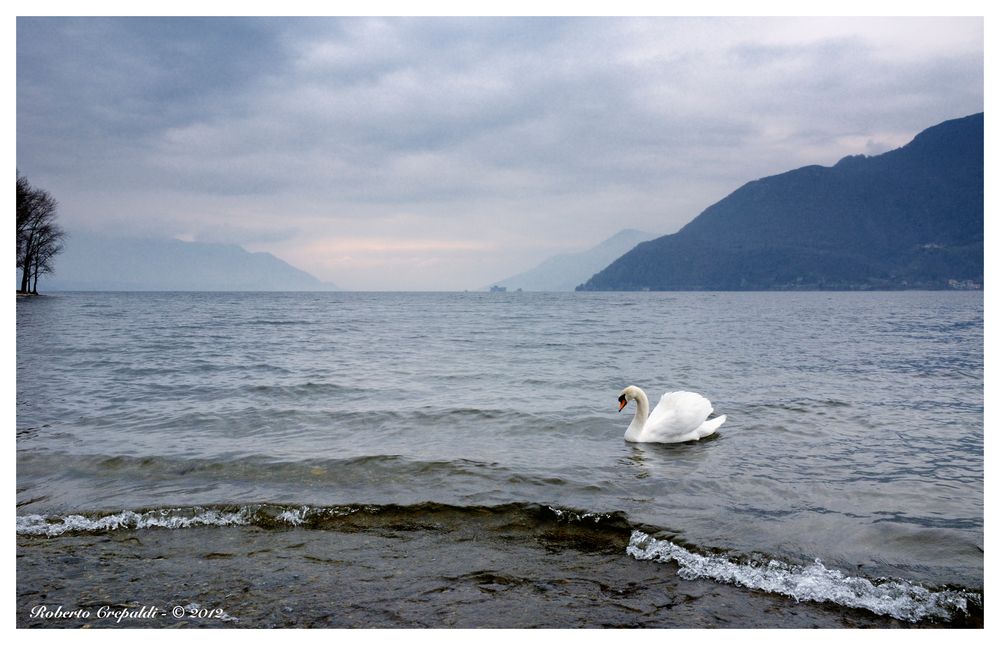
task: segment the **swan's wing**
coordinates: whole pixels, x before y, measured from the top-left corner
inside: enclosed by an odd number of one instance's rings
[[[701,425],[713,410],[710,401],[702,395],[692,392],[679,391],[664,393],[657,405],[649,415],[646,426],[662,424],[667,420],[673,425],[686,428],[691,431]]]
[[[713,419],[710,419],[701,424],[701,425],[697,430],[698,439],[703,438],[712,434],[726,421],[726,415],[721,415]]]
[[[687,435],[698,429],[705,421],[713,409],[709,400],[700,394],[680,391],[665,393],[649,416],[643,430],[643,434],[651,437],[655,440],[660,440]]]

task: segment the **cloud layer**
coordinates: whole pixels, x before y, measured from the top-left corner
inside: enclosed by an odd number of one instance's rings
[[[357,289],[463,289],[518,272],[550,254],[590,246],[626,227],[669,234],[748,180],[812,163],[831,164],[846,154],[873,154],[901,145],[926,126],[983,109],[983,21],[977,18],[795,19],[437,19],[19,18],[17,24],[17,162],[22,173],[57,196],[66,228],[141,233],[241,244],[251,250],[266,250],[326,280]]]

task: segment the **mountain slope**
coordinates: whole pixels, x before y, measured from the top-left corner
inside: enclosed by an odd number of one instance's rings
[[[587,250],[576,253],[556,255],[544,261],[534,268],[492,284],[505,286],[509,289],[522,289],[526,291],[573,291],[576,286],[639,243],[656,237],[652,234],[630,229],[625,229],[596,246]]]
[[[127,238],[101,236],[85,233],[71,233],[65,242],[65,251],[56,258],[54,274],[41,277],[40,290],[70,290],[151,291],[166,290],[189,291],[287,291],[332,290],[336,287],[292,266],[268,253],[251,253],[236,245],[189,242],[171,239]]]
[[[850,156],[831,167],[810,166],[748,183],[706,210],[678,232],[638,245],[577,288],[582,290],[797,289],[948,288],[950,281],[982,283],[983,275],[983,113],[937,124],[919,134],[906,146],[874,157]]]

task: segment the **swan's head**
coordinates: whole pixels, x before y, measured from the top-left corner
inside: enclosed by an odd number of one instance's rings
[[[640,390],[635,386],[627,386],[620,394],[618,398],[619,404],[619,412],[626,406],[628,402],[638,398]]]

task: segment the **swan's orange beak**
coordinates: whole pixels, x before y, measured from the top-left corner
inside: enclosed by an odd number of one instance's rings
[[[627,401],[624,396],[623,396],[618,399],[619,401],[619,412],[627,405]]]

